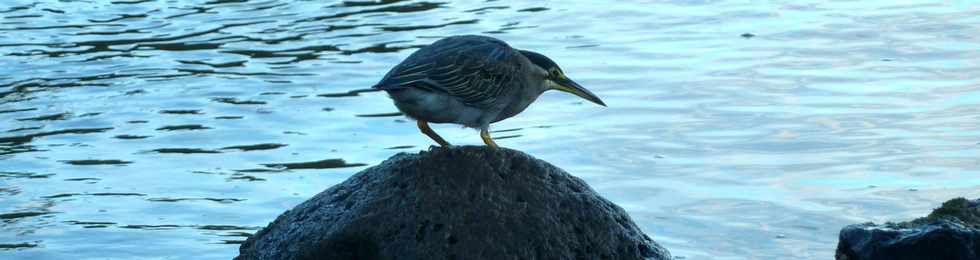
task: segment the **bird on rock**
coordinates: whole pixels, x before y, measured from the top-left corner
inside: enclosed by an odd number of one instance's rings
[[[523,111],[543,93],[549,90],[558,90],[570,93],[602,106],[606,105],[595,94],[568,78],[557,64],[546,56],[536,52],[513,48],[503,41],[488,36],[464,35],[444,38],[416,51],[389,71],[373,88],[386,91],[393,100],[396,107],[407,116],[417,120],[418,129],[443,147],[451,145],[432,130],[427,123],[453,123],[480,130],[480,134],[485,144],[493,148],[498,147],[489,135],[489,125],[516,115]]]

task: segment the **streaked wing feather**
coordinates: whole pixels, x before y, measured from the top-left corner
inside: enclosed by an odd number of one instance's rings
[[[384,89],[396,89],[416,87],[432,91],[442,92],[458,98],[465,104],[476,107],[487,107],[494,103],[504,89],[513,85],[513,75],[521,70],[517,52],[502,42],[488,37],[463,36],[443,39],[419,50],[389,72],[375,88]]]

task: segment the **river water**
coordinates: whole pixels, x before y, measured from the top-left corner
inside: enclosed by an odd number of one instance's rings
[[[433,143],[397,112],[384,93],[364,91],[414,50],[446,35],[487,34],[554,58],[568,75],[605,99],[607,109],[560,92],[547,92],[523,114],[492,126],[498,144],[542,158],[584,179],[600,194],[625,208],[645,232],[682,259],[832,259],[839,229],[846,224],[907,219],[923,215],[944,200],[959,196],[980,198],[980,7],[961,1],[524,1],[260,1],[238,0],[184,1],[140,0],[88,1],[2,1],[0,12],[0,259],[227,259],[237,255],[238,243],[286,210],[356,172],[396,154],[426,149]],[[449,125],[433,126],[453,144],[481,144],[477,131]]]

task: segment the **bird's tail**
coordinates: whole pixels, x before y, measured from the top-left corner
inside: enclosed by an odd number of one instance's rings
[[[421,87],[416,84],[384,84],[381,83],[374,85],[371,87],[372,89],[390,91],[394,91],[406,89],[414,87]]]
[[[383,90],[389,90],[400,89],[405,88],[402,86],[379,83],[377,84],[376,84],[371,87],[372,89]]]

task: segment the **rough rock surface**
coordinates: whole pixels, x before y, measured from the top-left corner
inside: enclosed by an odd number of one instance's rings
[[[980,259],[980,205],[980,199],[971,201],[961,198],[957,198],[946,202],[926,217],[903,223],[888,223],[881,225],[870,223],[851,225],[844,228],[840,233],[836,256],[837,260],[875,260],[879,259],[898,260],[927,259],[962,260],[973,260]]]
[[[417,154],[398,154],[379,165],[360,172],[279,216],[274,222],[251,237],[240,247],[240,255],[235,259],[670,259],[669,253],[640,231],[623,209],[600,197],[581,180],[548,163],[514,150],[470,147],[436,148]]]

